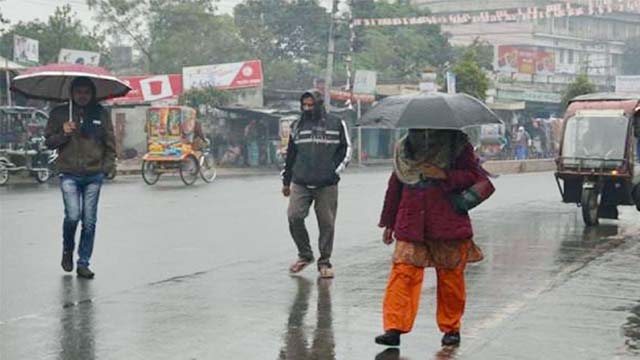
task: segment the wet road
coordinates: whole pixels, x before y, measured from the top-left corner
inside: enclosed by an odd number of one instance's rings
[[[311,266],[301,277],[289,277],[285,269],[296,253],[286,227],[286,201],[280,196],[278,178],[222,179],[209,186],[185,187],[176,181],[164,181],[150,188],[136,178],[119,180],[103,188],[93,267],[97,274],[94,281],[79,280],[60,270],[62,199],[55,185],[37,187],[29,184],[0,189],[0,359],[376,359],[622,359],[640,357],[640,218],[633,208],[624,208],[621,220],[585,231],[577,208],[560,203],[555,183],[550,173],[504,176],[496,180],[497,194],[472,213],[478,243],[484,251],[486,260],[467,269],[467,308],[462,331],[462,346],[455,351],[441,350],[435,320],[435,286],[433,271],[427,272],[420,312],[413,333],[404,336],[400,354],[373,344],[373,337],[381,332],[381,304],[392,248],[381,245],[377,220],[388,173],[371,171],[346,175],[341,186],[336,243],[334,249],[335,279],[319,281]],[[315,235],[315,220],[307,222]]]

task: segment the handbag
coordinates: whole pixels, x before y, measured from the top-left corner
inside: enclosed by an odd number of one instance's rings
[[[470,210],[476,207],[486,200],[495,192],[495,188],[490,180],[486,179],[475,184],[462,192],[451,195],[451,200],[455,210],[459,213],[465,214]]]

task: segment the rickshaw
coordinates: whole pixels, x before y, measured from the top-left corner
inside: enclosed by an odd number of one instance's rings
[[[488,124],[480,126],[480,130],[477,149],[477,152],[479,156],[486,160],[501,160],[506,157],[506,149],[507,142],[505,132],[505,126],[502,124]]]
[[[640,108],[640,96],[601,93],[580,96],[571,100],[565,115],[559,155],[556,159],[557,169],[555,176],[563,202],[577,204],[581,209],[583,220],[587,226],[599,225],[599,219],[618,219],[618,206],[635,205],[640,211],[640,164],[636,150],[638,142],[638,112]]]
[[[49,116],[43,111],[28,107],[0,107],[0,186],[8,183],[11,173],[27,172],[41,183],[48,181],[52,173],[49,160],[52,155],[52,151],[48,150],[44,144],[44,131]]]
[[[196,112],[193,108],[181,106],[169,106],[165,107],[153,107],[148,109],[145,129],[147,136],[148,152],[143,156],[142,171],[143,180],[149,185],[155,184],[162,174],[178,172],[183,182],[187,185],[193,185],[199,176],[207,183],[212,182],[216,176],[215,160],[209,149],[209,143],[204,139],[200,139],[195,136],[197,127]]]

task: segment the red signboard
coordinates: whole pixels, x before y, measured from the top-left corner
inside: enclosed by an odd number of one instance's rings
[[[148,103],[150,102],[175,98],[181,95],[183,91],[182,75],[178,74],[172,74],[170,75],[150,75],[142,76],[122,77],[121,79],[129,85],[132,89],[126,96],[114,99],[110,101],[111,104],[120,105]]]
[[[552,74],[556,72],[555,53],[534,48],[515,46],[507,46],[503,45],[498,47],[498,61],[497,67],[499,71],[509,73],[538,74]]]

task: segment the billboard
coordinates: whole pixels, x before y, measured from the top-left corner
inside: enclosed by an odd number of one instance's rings
[[[37,64],[39,61],[39,41],[25,37],[14,35],[14,61],[20,63],[33,64]]]
[[[220,89],[236,89],[243,88],[258,87],[263,84],[263,73],[260,59],[242,62],[189,67],[183,68],[183,81],[184,89],[214,87]]]
[[[80,50],[68,49],[63,49],[60,50],[58,62],[62,63],[79,64],[95,66],[98,66],[100,61],[100,54],[96,52]]]
[[[497,67],[498,71],[505,73],[515,73],[530,74],[549,75],[554,74],[556,70],[555,53],[534,48],[508,45],[498,46]]]
[[[374,71],[360,70],[356,70],[355,75],[353,90],[354,93],[363,94],[374,94],[376,90],[377,80],[377,73]]]
[[[126,96],[114,99],[109,102],[120,105],[131,104],[138,104],[175,98],[181,95],[183,91],[182,80],[182,75],[178,74],[173,74],[169,75],[154,75],[140,76],[122,77],[121,79],[129,85],[132,89]]]
[[[540,19],[566,18],[584,16],[600,16],[618,12],[623,13],[638,13],[640,9],[640,3],[636,0],[601,0],[559,1],[544,1],[542,5],[532,6],[505,8],[482,11],[464,11],[441,14],[407,17],[381,18],[353,18],[353,26],[405,26],[428,25],[450,25],[508,23],[525,22],[535,22]],[[509,3],[507,0],[500,3]]]
[[[615,91],[617,93],[628,93],[637,95],[640,94],[640,75],[635,75],[631,76],[616,76]]]

